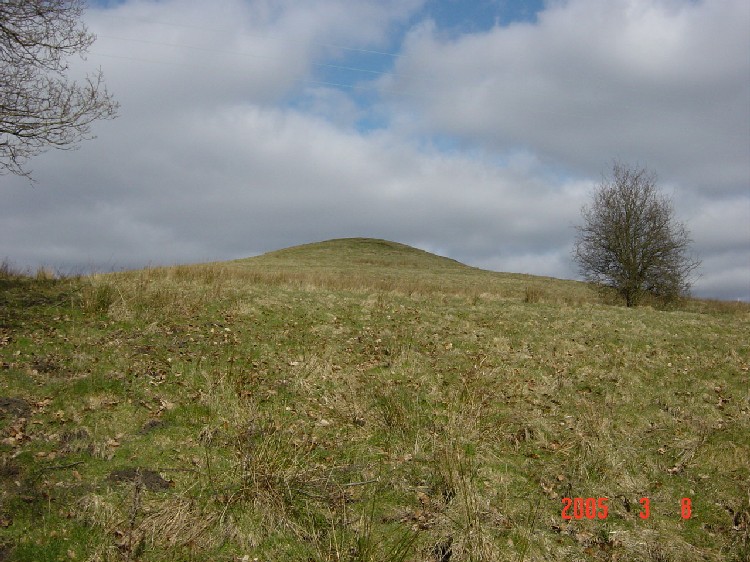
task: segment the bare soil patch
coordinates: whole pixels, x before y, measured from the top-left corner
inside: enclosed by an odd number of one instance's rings
[[[110,473],[108,480],[112,482],[134,482],[139,479],[147,490],[152,491],[163,491],[170,488],[171,483],[163,478],[158,472],[149,469],[137,467],[116,470]]]

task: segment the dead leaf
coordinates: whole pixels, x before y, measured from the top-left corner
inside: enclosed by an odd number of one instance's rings
[[[431,500],[429,496],[425,493],[421,491],[418,491],[417,494],[418,499],[422,505],[426,508],[430,506],[431,502]]]
[[[164,399],[160,399],[161,409],[169,411],[173,410],[176,407],[175,403]]]

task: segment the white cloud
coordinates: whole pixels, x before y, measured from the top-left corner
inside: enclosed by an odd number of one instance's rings
[[[322,56],[335,57],[341,55],[343,46],[354,48],[379,44],[386,39],[390,26],[408,16],[423,0],[375,2],[371,1],[319,0],[315,2],[225,0],[209,3],[199,0],[167,0],[162,2],[142,1],[125,2],[114,9],[92,10],[88,17],[90,29],[99,36],[90,56],[116,71],[107,73],[109,83],[130,114],[178,109],[193,106],[203,111],[221,104],[246,103],[273,103],[311,77]]]
[[[667,0],[575,0],[553,3],[539,17],[538,24],[520,24],[454,38],[445,38],[429,23],[415,28],[407,39],[394,76],[382,82],[384,90],[410,93],[396,100],[408,114],[417,113],[423,131],[452,134],[502,151],[519,146],[531,147],[544,158],[588,174],[615,158],[651,165],[665,177],[676,178],[692,189],[736,190],[750,178],[750,135],[750,79],[750,4],[744,1],[686,2]]]

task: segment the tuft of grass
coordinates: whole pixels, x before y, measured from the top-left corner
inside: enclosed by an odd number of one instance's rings
[[[525,288],[524,301],[526,303],[537,303],[541,301],[544,296],[544,291],[536,287],[532,286],[528,286]]]
[[[79,302],[84,311],[96,313],[106,313],[115,302],[117,297],[117,291],[116,286],[105,281],[101,281],[94,277],[86,284],[82,288],[80,292]]]
[[[7,258],[0,262],[0,279],[7,280],[11,280],[23,277],[23,272],[22,272],[12,265],[12,264]]]
[[[53,270],[47,267],[39,267],[36,271],[35,275],[35,279],[39,281],[52,280],[57,278],[57,276]]]

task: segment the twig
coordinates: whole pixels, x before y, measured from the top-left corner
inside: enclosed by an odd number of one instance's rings
[[[133,542],[133,538],[136,528],[136,523],[141,504],[141,494],[143,486],[143,480],[141,470],[137,469],[133,487],[133,496],[130,515],[130,524],[128,533],[127,548],[127,559],[131,561],[135,555],[135,559],[139,555],[134,551],[139,548],[139,544],[134,547]]]
[[[357,482],[353,482],[344,484],[342,484],[342,487],[347,487],[364,485],[376,482],[380,480],[377,478],[369,480]]]
[[[52,465],[43,467],[42,470],[58,470],[72,468],[82,464],[86,461],[78,461],[69,464],[61,465]]]

